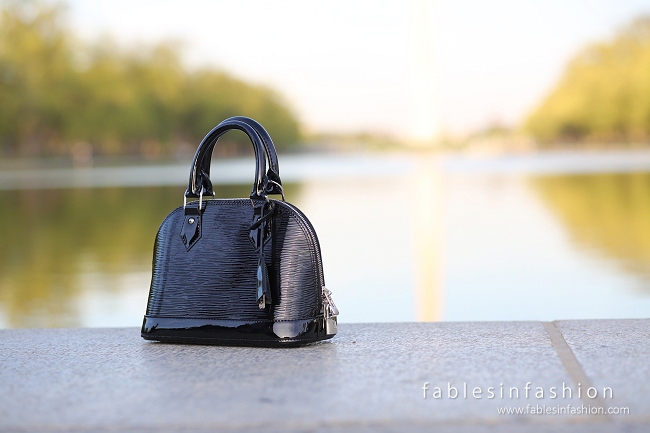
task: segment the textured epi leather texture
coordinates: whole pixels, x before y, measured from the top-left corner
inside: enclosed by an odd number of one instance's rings
[[[265,247],[265,255],[271,258],[268,262],[268,270],[274,304],[265,309],[260,309],[256,301],[256,292],[258,255],[248,234],[253,217],[253,205],[250,199],[206,200],[202,217],[202,236],[188,252],[179,235],[184,219],[183,207],[176,208],[163,222],[155,240],[152,279],[146,316],[160,317],[254,321],[265,320],[282,321],[310,319],[323,316],[321,295],[322,265],[318,259],[319,247],[315,234],[311,234],[305,217],[283,202],[273,200],[275,213],[272,219],[272,235]]]
[[[280,194],[284,197],[275,148],[269,135],[259,123],[246,117],[237,116],[223,121],[209,132],[199,145],[193,160],[185,198],[200,198],[199,202],[192,202],[171,212],[161,225],[155,241],[152,279],[148,303],[141,334],[147,340],[187,343],[284,347],[300,345],[331,338],[336,334],[338,312],[324,283],[320,248],[313,226],[297,208],[283,201],[269,200],[268,194]],[[254,148],[256,159],[255,178],[250,199],[207,200],[200,210],[202,197],[213,195],[209,175],[212,150],[220,136],[234,128],[247,134]]]

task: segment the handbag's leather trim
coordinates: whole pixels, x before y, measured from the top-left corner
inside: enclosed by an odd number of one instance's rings
[[[293,347],[331,338],[336,334],[337,323],[336,317],[281,321],[261,320],[215,320],[200,318],[177,318],[148,316],[144,317],[141,334],[144,339],[164,342],[244,346]]]
[[[202,211],[197,204],[194,202],[186,206],[184,219],[181,230],[179,235],[188,252],[198,241],[201,237],[202,233],[202,224],[201,219],[202,215]]]

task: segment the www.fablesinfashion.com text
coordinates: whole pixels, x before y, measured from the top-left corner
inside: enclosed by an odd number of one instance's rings
[[[609,407],[585,405],[573,405],[569,404],[565,405],[530,405],[519,407],[497,407],[497,413],[500,415],[629,415],[629,407]]]

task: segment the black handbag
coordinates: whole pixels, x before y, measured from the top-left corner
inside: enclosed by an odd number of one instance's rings
[[[313,226],[299,209],[285,201],[275,148],[269,135],[259,123],[247,117],[232,117],[219,124],[202,140],[194,157],[183,205],[172,211],[161,224],[155,240],[152,278],[148,302],[141,333],[143,339],[179,343],[260,346],[297,346],[333,337],[337,331],[337,310],[325,285],[319,242]],[[245,132],[253,144],[256,161],[255,178],[250,198],[232,199],[204,199],[215,194],[209,176],[213,149],[220,136],[233,129]],[[272,194],[281,194],[282,200],[269,199]],[[188,203],[187,198],[199,199]]]

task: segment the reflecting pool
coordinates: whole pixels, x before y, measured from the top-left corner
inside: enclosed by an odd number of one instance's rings
[[[440,320],[545,320],[579,318],[625,318],[650,316],[650,153],[600,153],[594,154],[550,154],[480,158],[432,155],[305,155],[280,157],[287,200],[301,208],[311,220],[320,238],[327,285],[341,311],[341,322]],[[84,169],[1,170],[0,179],[0,327],[139,326],[146,306],[154,235],[162,219],[182,202],[189,163],[161,166]],[[213,168],[218,197],[247,197],[254,164],[248,160],[217,161]]]

